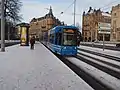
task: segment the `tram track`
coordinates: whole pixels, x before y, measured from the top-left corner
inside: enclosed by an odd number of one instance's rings
[[[44,43],[40,42],[48,49],[57,57],[66,65],[74,72],[87,83],[94,89],[97,90],[110,90],[110,88],[103,85],[96,80],[93,78],[95,77],[93,77],[88,74],[83,70],[81,69],[77,66],[64,57],[54,53],[53,53]]]
[[[74,64],[64,57],[62,57],[59,55],[56,56],[65,64],[73,71],[81,78],[93,88],[93,89],[98,90],[111,90],[109,89],[111,88],[107,87],[98,81],[99,80],[94,79],[94,77],[90,75],[86,72]]]
[[[103,63],[98,62],[95,58],[94,60],[88,57],[85,57],[82,53],[80,56],[80,53],[77,57],[76,55],[76,58],[84,62],[97,68],[115,77],[119,79],[120,79],[120,70],[116,68],[110,66]],[[96,60],[96,61],[95,62],[95,60]]]
[[[112,56],[105,54],[92,51],[84,49],[78,48],[78,50],[90,53],[96,55],[107,58],[113,60],[120,62],[120,58],[118,57]]]
[[[109,54],[106,58],[106,55],[104,54],[99,53],[87,50],[81,49],[79,49],[78,54],[76,57],[77,58],[95,67],[113,76],[119,79],[120,79],[120,58],[118,61],[118,57],[110,56]],[[110,58],[108,58],[109,55]]]
[[[120,82],[119,79],[120,81],[120,63],[119,61],[120,59],[117,57],[112,56],[108,55],[107,54],[107,58],[105,54],[101,54],[101,56],[99,52],[99,54],[94,54],[99,56],[100,55],[101,57],[106,59],[106,60],[101,60],[101,59],[93,57],[90,55],[91,56],[78,52],[78,55],[75,57],[73,58],[77,58],[76,59],[85,63],[93,67],[94,67],[99,70],[103,72],[109,76],[110,74],[110,78],[114,78]],[[77,64],[79,63],[74,64],[76,63],[71,62],[69,59],[63,59],[62,61],[68,66],[76,73],[86,82],[93,88],[96,90],[113,90],[119,90],[120,89],[119,85],[120,87],[120,84],[118,84],[118,87],[114,85],[114,82],[109,82],[110,81],[108,78],[108,82],[106,82],[103,80],[103,81],[99,79],[101,78],[105,79],[107,77],[102,76],[104,77],[99,77],[99,73],[97,78],[95,75],[94,75],[88,72],[84,71],[84,68],[78,65]],[[116,62],[114,63],[107,61],[108,60],[107,59],[112,59],[110,60]],[[91,84],[91,82],[88,81],[90,78],[90,81],[92,81],[93,84]],[[96,52],[92,53],[88,52],[87,53],[93,54]],[[69,62],[69,64],[68,63],[66,64],[65,62]],[[71,67],[75,67],[76,68],[71,68]],[[108,58],[108,56],[110,56],[110,58]],[[70,65],[70,63],[71,63],[73,64]],[[97,83],[96,85],[94,84],[96,83]],[[112,85],[110,84],[113,83]],[[104,88],[102,89],[99,88]],[[96,86],[96,87],[93,87],[95,86]],[[98,88],[96,89],[96,88],[97,87]]]
[[[103,45],[90,44],[84,43],[86,44],[82,43],[80,44],[83,46],[93,47],[94,46],[96,48],[101,48],[99,49],[103,48]],[[109,46],[105,45],[104,48],[109,50],[120,51],[120,48],[115,46]]]
[[[119,64],[118,65],[106,60],[101,60],[101,59],[90,56],[83,53],[81,53],[81,51],[77,53],[80,55],[82,55],[90,58],[97,61],[105,64],[113,67],[114,68],[120,69],[120,63],[118,61]],[[106,59],[108,58],[104,58],[102,59]],[[110,59],[109,58],[109,60],[110,60]],[[117,63],[117,62],[116,61],[116,63]]]
[[[82,60],[75,57],[67,57],[69,58],[58,56],[61,61],[63,62],[71,69],[81,78],[93,88],[96,90],[119,90],[120,88],[120,86],[117,84],[115,84],[120,82],[119,79],[116,78],[112,76],[107,73],[103,72],[105,71],[100,70],[97,68],[96,68],[93,66],[87,63],[82,61]],[[106,74],[108,78],[104,77]],[[110,77],[113,81],[113,83],[110,79],[109,81]],[[98,73],[99,74],[95,74],[94,72]],[[85,66],[89,65],[88,66],[88,67]],[[70,59],[75,59],[73,60]],[[96,71],[93,70],[98,70]],[[94,68],[96,69],[93,69]]]

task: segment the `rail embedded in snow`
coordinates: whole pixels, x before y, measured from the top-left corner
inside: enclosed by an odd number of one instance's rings
[[[106,86],[113,90],[120,90],[120,80],[102,71],[90,65],[85,63],[82,61],[80,61],[80,60],[73,57],[74,58],[70,57],[66,57],[66,59],[67,59],[74,64],[80,68],[93,77],[97,80],[102,83]]]

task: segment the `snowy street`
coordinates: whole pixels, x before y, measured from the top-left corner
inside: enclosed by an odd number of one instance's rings
[[[30,47],[26,46],[21,47],[23,46],[17,45],[11,46],[6,48],[6,52],[0,52],[0,90],[93,90],[86,82],[79,77],[63,63],[56,57],[47,49],[41,44],[40,43],[36,43],[35,46],[35,50],[30,50]]]
[[[78,47],[78,53],[76,57],[66,57],[68,61],[69,61],[79,68],[80,71],[84,72],[90,76],[88,77],[91,77],[98,81],[99,83],[104,85],[107,88],[114,90],[120,90],[120,83],[119,85],[120,81],[120,52],[118,51],[111,50],[105,49],[103,52],[103,49],[91,47],[85,46],[80,45],[80,47]]]
[[[103,52],[103,49],[91,47],[85,46],[83,46],[82,45],[78,48],[87,50],[97,52],[108,55],[118,57],[120,58],[120,51],[117,51],[105,49]]]
[[[96,42],[81,42],[80,45],[82,46],[86,46],[99,48],[103,49],[103,42],[98,42],[100,43]],[[120,51],[120,47],[116,47],[116,45],[117,44],[120,42],[115,42],[117,43],[115,44],[116,43],[109,42],[105,42],[104,47],[106,49],[118,51]]]
[[[67,60],[73,64],[78,67],[79,70],[77,70],[81,75],[83,71],[88,77],[92,77],[92,81],[89,82],[89,78],[85,79],[87,77],[82,77],[79,75],[75,73],[73,69],[72,70],[60,60],[53,54],[43,45],[42,44],[37,42],[35,45],[35,50],[30,50],[30,46],[24,46],[16,45],[8,47],[6,47],[6,52],[0,52],[0,90],[94,90],[92,89],[99,90],[101,89],[96,89],[96,87],[98,88],[95,83],[97,80],[97,83],[101,85],[100,87],[105,89],[102,89],[103,90],[110,89],[115,90],[120,90],[120,52],[118,51],[114,51],[105,49],[105,51],[102,50],[102,49],[84,46],[80,46],[78,49],[78,53],[76,57],[66,57]],[[90,82],[94,83],[93,84],[92,86]]]

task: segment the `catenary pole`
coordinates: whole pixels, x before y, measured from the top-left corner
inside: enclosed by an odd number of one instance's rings
[[[75,20],[76,8],[76,0],[74,0],[74,27],[75,25]]]
[[[5,23],[4,10],[4,1],[6,0],[1,0],[1,52],[5,52]]]

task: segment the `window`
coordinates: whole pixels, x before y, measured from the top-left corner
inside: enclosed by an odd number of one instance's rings
[[[57,45],[61,45],[62,35],[62,33],[56,33],[55,44]]]
[[[76,45],[76,35],[75,34],[65,33],[64,32],[63,44],[66,45]]]
[[[50,34],[50,40],[49,38],[50,42],[50,43],[58,45],[61,45],[62,35],[62,33],[58,33],[54,34]]]
[[[87,32],[85,32],[85,36],[87,36]]]
[[[116,28],[116,20],[114,20],[113,23],[113,28]]]
[[[38,22],[35,24],[38,25]]]
[[[58,45],[58,33],[56,33],[55,36],[55,44]]]
[[[64,29],[63,36],[63,45],[68,45],[72,46],[73,44],[73,46],[77,45],[77,35],[76,30],[70,29]]]
[[[50,34],[50,43],[54,44],[54,34]]]
[[[116,34],[113,34],[113,39],[116,39]]]
[[[116,13],[114,13],[114,16],[116,16]]]
[[[59,33],[58,38],[58,45],[61,45],[62,41],[62,33]]]

